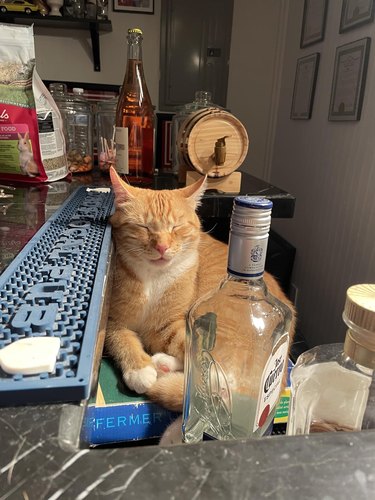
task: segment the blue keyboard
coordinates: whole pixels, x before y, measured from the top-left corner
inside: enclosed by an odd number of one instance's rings
[[[0,405],[78,401],[89,398],[95,372],[100,360],[104,337],[100,327],[104,290],[106,285],[112,249],[111,242],[111,230],[108,220],[112,212],[114,198],[111,189],[79,187],[42,227],[28,243],[0,277],[0,350],[21,338],[39,336],[54,336],[60,339],[60,348],[53,371],[29,375],[17,373],[11,375],[0,369]]]

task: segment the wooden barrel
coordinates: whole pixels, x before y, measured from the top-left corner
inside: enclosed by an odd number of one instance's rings
[[[203,109],[190,114],[181,125],[177,137],[177,145],[184,162],[202,174],[212,177],[222,177],[228,175],[237,169],[243,162],[248,151],[249,139],[245,128],[239,120],[230,113],[220,108],[213,107]],[[219,156],[218,151],[224,152]]]

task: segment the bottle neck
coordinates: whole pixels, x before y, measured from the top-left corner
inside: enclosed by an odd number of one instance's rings
[[[129,40],[128,43],[128,49],[127,54],[128,60],[134,60],[142,62],[142,45],[140,40]]]
[[[259,234],[255,231],[235,231],[231,230],[229,238],[228,263],[227,270],[229,275],[238,278],[252,280],[256,280],[261,279],[264,273],[268,241],[268,234]]]
[[[136,85],[135,86],[140,89],[142,88],[144,93],[147,93],[147,95],[142,95],[142,99],[146,99],[149,98],[144,74],[142,58],[142,48],[140,42],[129,41],[128,49],[127,68],[125,74],[123,86],[123,92],[127,91],[126,84]]]

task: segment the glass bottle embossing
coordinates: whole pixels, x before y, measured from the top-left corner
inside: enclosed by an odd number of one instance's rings
[[[286,368],[292,313],[289,307],[270,294],[264,281],[263,276],[271,214],[272,202],[263,198],[240,196],[235,198],[231,224],[228,260],[228,274],[217,289],[198,300],[189,311],[187,323],[187,342],[185,364],[185,394],[183,420],[183,437],[186,442],[197,442],[205,435],[217,439],[226,439],[254,437],[264,435],[271,424],[280,393],[283,374]]]

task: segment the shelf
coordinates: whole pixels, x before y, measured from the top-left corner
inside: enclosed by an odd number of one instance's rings
[[[0,13],[0,22],[4,23],[21,24],[32,24],[38,28],[46,28],[69,29],[86,30],[90,31],[94,66],[94,71],[100,71],[100,55],[99,32],[112,32],[112,24],[110,20],[101,20],[81,19],[62,16],[43,16],[39,14],[13,13]]]

